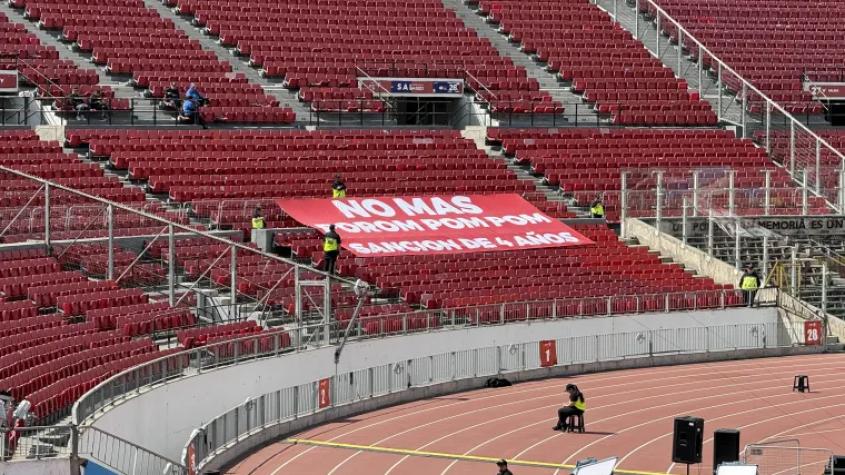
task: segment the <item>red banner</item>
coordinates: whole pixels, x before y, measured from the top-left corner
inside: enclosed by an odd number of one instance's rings
[[[540,363],[541,367],[549,367],[557,365],[556,346],[556,340],[544,340],[539,342],[540,348]]]
[[[822,322],[817,320],[812,321],[804,321],[804,327],[805,345],[812,346],[816,346],[821,345],[822,341]]]
[[[326,378],[319,381],[318,388],[318,408],[322,409],[331,406],[330,383],[330,379]]]
[[[547,216],[517,194],[493,195],[400,197],[352,198],[342,200],[320,199],[285,199],[277,201],[283,211],[301,223],[324,232],[334,223],[342,242],[342,247],[361,257],[446,254],[516,250],[593,244],[591,241],[556,219]]]

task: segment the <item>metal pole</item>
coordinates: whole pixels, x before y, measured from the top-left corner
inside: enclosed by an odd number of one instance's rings
[[[816,139],[815,162],[815,193],[818,195],[822,194],[821,193],[821,142],[819,138]]]
[[[172,307],[175,303],[176,299],[175,294],[176,280],[175,257],[175,237],[173,225],[169,225],[168,234],[168,290],[169,302]]]
[[[112,203],[107,206],[108,245],[107,254],[107,274],[106,276],[108,280],[114,280],[114,209]]]
[[[662,198],[663,176],[663,171],[657,171],[656,197],[656,232],[659,233],[661,224],[662,216]]]
[[[764,205],[764,214],[768,215],[770,214],[771,196],[771,170],[766,169],[764,173],[765,175]]]
[[[717,64],[717,116],[718,120],[721,120],[722,108],[722,96],[723,92],[722,71],[722,66],[720,61]]]
[[[708,218],[708,227],[707,246],[707,250],[708,256],[712,257],[713,255],[714,226],[713,212],[710,208]]]
[[[639,0],[635,0],[635,4],[634,25],[634,38],[639,40],[639,4],[640,6]]]
[[[618,10],[618,0],[613,0],[613,17],[616,22],[619,23]]]
[[[323,319],[324,335],[323,341],[326,346],[330,345],[331,331],[330,333],[331,317],[331,276],[326,274],[323,300]]]
[[[767,154],[771,154],[771,117],[772,107],[771,103],[767,101],[766,104],[765,130],[765,138],[766,142],[765,146]]]
[[[827,313],[827,308],[828,304],[827,299],[827,285],[828,267],[827,262],[823,262],[822,265],[821,288],[821,310],[825,313]]]
[[[687,220],[688,210],[687,197],[683,197],[682,204],[682,243],[685,248],[687,244],[688,235],[687,228]]]
[[[623,171],[621,174],[621,185],[620,208],[620,231],[622,238],[627,238],[626,234],[627,228],[625,223],[627,215],[627,173]]]
[[[768,248],[768,236],[764,234],[762,241],[762,247],[763,245],[762,254],[762,263],[761,267],[762,271],[762,276],[764,280],[768,274],[768,262],[769,258],[768,253],[769,249]]]
[[[808,213],[808,169],[805,168],[802,180],[802,215],[806,216]]]
[[[229,319],[232,320],[236,319],[237,297],[237,247],[231,245],[230,251],[231,255],[230,270],[230,310]]]
[[[44,223],[45,229],[44,236],[45,246],[48,253],[51,253],[51,230],[50,197],[50,191],[51,187],[49,183],[45,183],[44,188],[44,202],[45,214]]]
[[[294,279],[295,301],[295,316],[297,323],[297,327],[301,329],[302,327],[302,302],[301,289],[302,291],[301,282],[300,269],[297,265],[294,269]]]
[[[698,217],[699,196],[699,171],[697,170],[693,172],[693,184],[692,207],[692,217]]]
[[[790,161],[789,166],[790,174],[794,175],[795,171],[795,126],[794,121],[790,121],[790,130],[789,153],[789,157]]]
[[[742,134],[741,137],[746,139],[747,135],[746,131],[747,109],[747,84],[743,81],[741,92],[742,96],[741,119]]]
[[[740,259],[741,261],[741,244],[740,225],[740,221],[739,217],[735,217],[735,223],[734,221],[735,229],[735,252],[734,256],[735,260],[735,267],[738,271],[741,266]]]
[[[735,177],[736,173],[735,170],[730,170],[728,178],[729,180],[729,215],[736,216],[735,205]]]
[[[845,159],[842,159],[841,166],[839,176],[839,212],[845,214]]]
[[[797,245],[792,247],[791,252],[790,284],[790,288],[792,295],[797,297]]]
[[[682,76],[682,67],[683,45],[683,38],[684,38],[682,30],[678,30],[678,40],[677,63],[677,74],[679,77]]]
[[[660,13],[658,10],[656,17],[656,55],[658,59],[661,57],[660,45],[661,33],[661,20]]]
[[[703,72],[704,68],[703,61],[703,50],[699,44],[698,53],[698,88],[699,98],[703,101]]]

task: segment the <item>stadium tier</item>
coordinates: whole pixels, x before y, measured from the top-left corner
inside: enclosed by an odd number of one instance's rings
[[[675,77],[673,72],[650,54],[643,45],[613,23],[608,15],[586,0],[568,0],[564,2],[545,0],[517,0],[491,1],[483,0],[478,3],[480,11],[488,16],[490,22],[500,25],[502,31],[509,34],[510,41],[519,42],[524,53],[533,54],[564,81],[571,81],[572,89],[594,104],[599,112],[611,114],[614,123],[625,125],[714,125],[717,117],[708,104],[700,100],[697,93],[689,93],[686,81]]]
[[[151,97],[162,98],[166,88],[173,82],[183,95],[191,82],[196,83],[203,95],[212,102],[201,111],[206,121],[285,124],[294,122],[294,114],[290,109],[278,107],[279,101],[266,94],[259,85],[250,83],[243,74],[233,72],[229,64],[218,59],[214,52],[204,50],[198,41],[189,39],[186,33],[176,28],[171,20],[162,18],[141,0],[125,1],[110,0],[97,3],[95,7],[87,1],[38,1],[16,0],[11,5],[25,9],[25,16],[45,29],[62,31],[62,38],[73,43],[78,51],[91,53],[93,62],[115,75],[131,75],[136,87],[148,88]],[[96,17],[92,16],[91,8],[96,8]]]
[[[97,164],[82,162],[77,154],[64,153],[59,142],[42,141],[32,130],[2,131],[2,145],[0,149],[0,165],[82,191],[86,193],[160,215],[164,215],[164,208],[160,203],[147,201],[142,189],[125,186],[116,176],[106,176]],[[44,197],[39,191],[40,184],[30,180],[0,172],[0,186],[4,190],[0,200],[0,220],[5,228],[0,239],[4,242],[26,241],[36,235],[44,235],[43,211]],[[54,190],[52,194],[51,219],[51,230],[55,239],[74,239],[105,236],[107,231],[103,206],[97,206],[81,197],[61,190]],[[156,234],[162,227],[141,216],[123,211],[116,211],[114,216],[120,228],[118,235],[133,235]],[[21,207],[31,206],[24,218],[15,218]],[[187,217],[171,213],[168,217],[187,224]]]
[[[68,132],[68,143],[76,144],[88,143],[91,156],[107,157],[114,168],[128,170],[130,179],[146,182],[150,192],[165,194],[172,200],[189,204],[201,217],[214,219],[215,224],[247,229],[254,206],[264,205],[270,226],[293,226],[293,220],[282,221],[274,197],[330,197],[330,186],[335,174],[343,175],[351,196],[450,193],[476,194],[491,193],[519,193],[545,211],[560,218],[572,216],[563,205],[547,201],[537,191],[534,181],[521,180],[502,162],[491,159],[470,140],[462,138],[458,131],[250,131],[179,132],[175,131],[113,131],[87,129]]]
[[[621,172],[629,174],[627,182],[630,216],[635,216],[639,209],[651,216],[656,205],[656,171],[663,170],[667,197],[673,192],[680,194],[693,188],[693,172],[698,172],[703,196],[709,191],[718,194],[706,204],[718,210],[727,208],[728,171],[735,172],[734,187],[749,196],[737,200],[737,214],[756,215],[763,212],[762,191],[765,187],[765,171],[771,171],[772,214],[800,214],[802,205],[799,190],[785,171],[770,160],[763,149],[756,147],[751,140],[739,140],[730,132],[721,130],[647,129],[596,129],[578,128],[551,130],[521,129],[488,129],[488,141],[501,144],[506,155],[512,156],[517,162],[531,166],[536,173],[543,175],[548,183],[575,197],[578,202],[587,204],[598,195],[603,195],[609,221],[619,221]],[[663,205],[666,216],[681,215],[682,200],[667,198]],[[823,198],[812,196],[810,204],[813,213],[826,214],[831,213]]]
[[[114,91],[105,86],[98,86],[99,79],[95,69],[80,69],[72,61],[60,59],[57,51],[53,48],[42,44],[36,36],[26,31],[25,26],[10,21],[5,14],[0,13],[0,64],[3,69],[14,69],[18,71],[23,85],[36,86],[41,95],[48,97],[65,97],[76,87],[80,95],[87,96],[98,89],[115,110],[126,109],[129,105],[127,99],[114,99]],[[60,102],[57,107],[62,107]]]
[[[269,77],[284,78],[284,84],[291,89],[298,89],[300,99],[310,103],[313,110],[359,109],[363,98],[367,109],[380,110],[382,106],[369,91],[359,89],[358,78],[362,76],[404,78],[465,78],[468,86],[491,102],[493,112],[563,112],[563,105],[554,101],[548,93],[539,90],[538,82],[528,76],[524,68],[514,65],[510,59],[501,57],[491,44],[469,29],[438,0],[376,2],[372,1],[304,0],[281,3],[269,0],[254,0],[247,7],[241,2],[224,0],[214,1],[175,0],[170,2],[182,14],[193,16],[196,23],[220,38],[221,44],[234,48]]]
[[[842,81],[843,40],[840,20],[845,12],[845,3],[833,0],[820,0],[816,1],[790,0],[773,4],[764,0],[731,1],[727,0],[659,0],[655,2],[681,24],[719,58],[789,112],[800,114],[818,114],[823,112],[822,105],[812,100],[811,94],[803,89],[802,79],[805,74],[814,81]],[[736,78],[726,74],[725,81],[728,88],[738,92],[740,86]],[[665,21],[665,31],[677,41],[677,31]],[[751,108],[758,112],[762,110],[762,103],[751,96]],[[655,13],[654,9],[642,4],[641,9]],[[696,47],[690,46],[691,53],[696,54]],[[710,61],[705,55],[705,64]]]

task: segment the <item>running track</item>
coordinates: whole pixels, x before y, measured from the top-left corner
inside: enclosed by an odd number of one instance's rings
[[[800,439],[801,447],[825,447],[838,454],[845,454],[845,353],[760,359],[620,371],[524,383],[507,388],[484,389],[401,405],[324,425],[298,434],[296,438],[347,444],[569,464],[586,457],[619,457],[619,469],[682,474],[686,467],[671,464],[671,444],[674,416],[692,415],[705,418],[704,463],[692,467],[692,475],[710,475],[712,456],[712,432],[719,428],[739,428],[743,445],[768,439]],[[301,444],[279,441],[256,452],[223,473],[240,475],[323,474],[341,475],[408,474],[471,475],[497,472],[494,464],[470,461]],[[556,421],[556,409],[564,404],[563,387],[566,382],[576,382],[588,398],[587,434],[560,433],[550,430]],[[515,475],[569,474],[567,469],[512,466]],[[809,374],[813,393],[792,392],[792,379],[795,374]],[[806,472],[821,473],[823,468],[817,460]]]

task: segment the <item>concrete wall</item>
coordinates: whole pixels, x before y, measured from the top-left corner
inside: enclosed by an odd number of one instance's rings
[[[660,252],[661,255],[670,256],[678,263],[695,270],[698,274],[710,277],[718,284],[724,284],[737,285],[740,277],[741,273],[732,266],[709,256],[704,252],[694,247],[684,245],[681,240],[664,233],[657,233],[654,227],[638,219],[628,217],[625,221],[625,232],[627,236],[637,238],[640,243]]]
[[[294,354],[289,354],[217,369],[172,381],[117,404],[93,422],[97,428],[128,440],[169,458],[177,459],[192,430],[220,414],[242,403],[247,399],[283,388],[306,383],[334,374],[333,346]],[[393,362],[454,351],[559,338],[642,331],[656,329],[699,327],[713,325],[778,323],[779,319],[776,308],[754,309],[741,308],[722,311],[707,311],[596,318],[575,318],[553,321],[543,321],[468,329],[445,330],[400,337],[390,337],[353,342],[347,346],[337,371],[347,372]]]
[[[67,458],[57,459],[38,460],[14,462],[0,462],[0,475],[68,475],[72,473],[71,468],[71,461]]]

